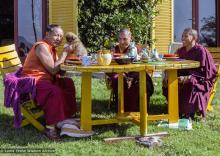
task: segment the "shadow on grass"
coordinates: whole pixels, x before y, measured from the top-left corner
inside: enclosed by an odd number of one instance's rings
[[[28,125],[24,127],[18,128],[13,127],[13,116],[6,114],[0,114],[0,131],[1,133],[0,144],[7,144],[14,145],[23,146],[34,143],[46,142],[49,141],[45,136],[31,125]]]
[[[65,136],[61,137],[63,138],[62,142],[80,141],[91,141],[89,140],[103,141],[104,138],[115,137],[129,136],[128,135],[128,129],[134,126],[135,125],[131,123],[127,123],[125,124],[117,124],[99,125],[93,126],[93,131],[96,133],[92,136],[88,137],[77,138]]]
[[[26,146],[29,144],[35,144],[43,142],[53,142],[48,139],[40,132],[31,125],[26,126],[21,128],[14,128],[13,125],[13,116],[12,116],[8,114],[0,114],[0,131],[1,133],[0,144],[8,144],[16,146]],[[102,125],[93,126],[93,129],[97,134],[91,137],[87,138],[81,138],[90,140],[91,138],[94,140],[102,140],[105,136],[109,137],[109,132],[111,136],[115,136],[113,137],[120,136],[127,136],[128,132],[127,134],[128,129],[134,126],[134,124],[130,123],[122,123],[118,124]],[[93,119],[97,119],[112,118],[115,116],[116,112],[116,106],[113,105],[115,104],[111,104],[111,109],[108,109],[108,101],[106,100],[98,100],[94,99],[92,102],[92,110],[93,116],[92,114]],[[150,114],[159,114],[163,112],[166,113],[167,111],[167,105],[154,105],[150,106]],[[65,137],[62,142],[74,141],[81,140],[81,139]],[[79,102],[78,105],[78,109],[80,105],[80,103]]]
[[[110,104],[110,108],[109,110],[108,105],[109,101],[105,100],[107,101],[101,100],[93,100],[92,103],[92,112],[95,113],[116,113],[117,111],[117,104],[112,103]],[[148,112],[150,114],[167,114],[168,112],[168,106],[165,102],[164,104],[150,104]]]
[[[148,114],[156,114],[154,115],[159,114],[167,114],[168,112],[168,105],[166,104],[151,104],[148,112],[150,113]]]
[[[92,102],[92,112],[95,113],[107,113],[112,112],[110,113],[115,112],[116,112],[116,106],[114,106],[114,104],[109,105],[111,106],[110,110],[108,107],[109,101],[107,100],[103,100],[93,99]],[[80,108],[81,104],[79,98],[77,101],[77,109],[80,113]]]
[[[119,137],[123,136],[127,136],[128,130],[130,128],[134,126],[134,124],[130,123],[124,123],[122,124],[116,124],[97,126],[94,127],[94,129],[100,136],[103,133],[110,131],[113,133],[114,133],[115,136]],[[102,137],[101,138],[102,140]]]

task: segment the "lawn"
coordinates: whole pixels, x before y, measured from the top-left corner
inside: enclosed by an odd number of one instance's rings
[[[214,111],[208,113],[206,122],[201,122],[197,117],[193,123],[193,130],[189,131],[173,129],[161,128],[157,127],[158,122],[149,122],[148,132],[152,133],[164,131],[168,131],[170,135],[163,140],[163,145],[155,148],[149,149],[137,144],[133,141],[126,141],[114,144],[107,144],[103,142],[103,139],[109,137],[139,135],[139,128],[135,125],[131,123],[127,123],[110,125],[95,126],[93,129],[98,134],[90,138],[79,139],[66,137],[60,142],[54,142],[49,140],[30,125],[19,129],[12,128],[13,115],[12,110],[4,108],[3,103],[4,87],[1,80],[0,85],[0,155],[2,155],[1,151],[6,148],[19,149],[45,149],[47,148],[55,150],[55,153],[36,153],[36,155],[89,155],[93,156],[102,155],[144,155],[167,156],[182,155],[191,156],[189,155],[198,156],[215,156],[220,155],[220,91],[220,87],[219,85],[217,93],[213,102],[214,106]],[[93,100],[93,118],[111,117],[115,114],[114,109],[108,110],[108,104],[110,93],[106,88],[104,79],[93,79],[93,90],[92,94]],[[166,111],[166,100],[161,94],[161,84],[158,79],[154,79],[155,87],[156,87],[155,92],[151,100],[151,113],[155,113],[163,111]],[[74,79],[77,91],[77,102],[79,107],[80,97],[80,77],[74,75],[73,79]],[[11,154],[3,154],[7,156]]]

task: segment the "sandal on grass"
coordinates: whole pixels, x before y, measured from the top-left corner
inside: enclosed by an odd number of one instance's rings
[[[58,134],[56,129],[52,129],[46,128],[44,132],[44,135],[51,140],[56,141],[60,141],[61,139],[59,135]]]
[[[64,124],[61,129],[60,136],[65,136],[66,134],[66,136],[78,138],[89,137],[95,134],[95,132],[91,131],[86,131],[82,130],[78,127],[76,125],[70,124]]]

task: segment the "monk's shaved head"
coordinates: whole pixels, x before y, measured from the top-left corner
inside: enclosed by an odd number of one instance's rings
[[[119,34],[123,33],[129,36],[131,36],[131,31],[129,29],[125,28],[123,30],[122,28],[119,32]]]
[[[191,28],[185,28],[183,32],[184,33],[188,33],[188,34],[193,36],[196,41],[198,40],[198,34],[196,30]]]

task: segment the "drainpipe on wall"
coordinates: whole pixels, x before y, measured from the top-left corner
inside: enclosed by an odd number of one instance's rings
[[[153,40],[155,40],[155,17],[153,17],[152,20],[152,26],[150,30],[151,31],[150,34],[150,38]],[[155,43],[153,42],[150,47],[152,50],[155,48]],[[151,0],[152,4],[154,0]],[[155,8],[154,7],[154,9],[155,9]]]

